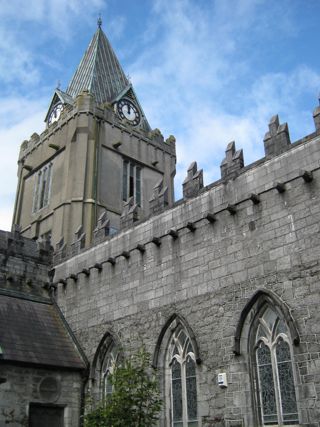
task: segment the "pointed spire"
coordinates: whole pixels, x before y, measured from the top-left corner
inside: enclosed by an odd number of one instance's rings
[[[97,22],[98,27],[79,65],[69,84],[66,92],[74,98],[84,90],[89,90],[94,96],[98,103],[111,102],[122,92],[131,85],[125,74],[115,54],[109,41],[101,28],[102,20],[100,15]]]

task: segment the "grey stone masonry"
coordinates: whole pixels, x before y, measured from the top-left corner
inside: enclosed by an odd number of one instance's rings
[[[29,420],[32,405],[42,405],[43,409],[57,406],[63,411],[64,427],[79,427],[80,410],[79,401],[79,397],[81,393],[81,377],[80,373],[75,372],[55,371],[46,369],[25,367],[10,365],[0,365],[0,426],[22,427],[30,425]],[[51,385],[46,388],[47,383]]]
[[[140,211],[139,206],[135,203],[134,202],[134,198],[130,197],[128,201],[124,204],[123,211],[120,218],[120,228],[123,230],[132,227],[136,221],[137,222],[140,218]]]
[[[154,356],[159,337],[163,337],[163,328],[174,314],[186,320],[198,345],[200,363],[196,366],[199,426],[203,427],[241,425],[247,427],[258,427],[259,409],[256,405],[256,392],[252,369],[252,349],[249,345],[250,329],[245,324],[240,339],[240,352],[234,353],[235,334],[242,314],[249,301],[260,291],[275,295],[289,311],[299,335],[298,341],[293,338],[291,347],[300,426],[320,426],[320,292],[320,135],[314,135],[290,146],[277,157],[265,158],[246,168],[233,180],[215,183],[200,192],[197,197],[185,199],[173,207],[60,264],[55,266],[56,300],[92,363],[100,343],[106,333],[119,338],[124,353],[128,355],[144,344],[149,352]],[[157,367],[164,404],[159,423],[160,427],[167,427],[169,408],[166,380],[171,374],[164,370],[165,360],[160,354]],[[221,388],[217,383],[218,373],[226,373],[227,387]],[[279,193],[274,183],[284,183],[286,191]],[[77,282],[68,279],[66,285],[61,282],[73,274],[78,276]],[[312,180],[303,178],[302,171],[312,172]],[[194,164],[190,171],[189,183],[197,172]],[[79,274],[85,268],[91,271],[89,275]]]
[[[320,130],[320,106],[318,106],[318,108],[317,106],[313,112],[313,117],[316,131]]]
[[[109,234],[110,226],[110,219],[107,218],[107,212],[105,211],[99,216],[98,220],[97,225],[93,232],[93,244],[95,245],[102,242]]]
[[[187,176],[184,181],[183,184],[183,197],[186,199],[194,197],[198,195],[200,191],[203,187],[203,171],[202,169],[198,171],[197,168],[197,162],[193,161],[190,165],[187,171]]]
[[[40,297],[47,296],[48,280],[48,266],[51,262],[52,258],[52,249],[47,241],[39,242],[24,238],[19,231],[19,227],[14,225],[11,232],[0,231],[0,288],[6,290],[17,292],[25,292],[36,297]]]
[[[226,151],[226,155],[220,166],[221,172],[221,177],[223,180],[234,179],[239,173],[244,166],[243,149],[236,151],[235,146],[235,142],[233,141],[227,145]]]
[[[75,239],[73,243],[71,245],[71,252],[72,256],[79,254],[80,251],[84,248],[85,242],[85,234],[83,231],[83,227],[81,224],[76,231],[75,234]]]
[[[279,118],[277,114],[271,118],[269,125],[269,131],[265,135],[264,140],[265,156],[270,157],[276,156],[284,152],[289,148],[291,143],[289,134],[288,125],[287,123],[279,124]]]
[[[152,197],[149,201],[150,207],[150,213],[152,214],[156,214],[162,212],[168,205],[168,187],[163,185],[163,179],[161,179],[156,185],[153,189],[153,193]]]
[[[67,255],[67,246],[65,242],[64,241],[64,236],[63,238],[62,236],[56,245],[55,250],[53,257],[53,261],[54,263],[58,263],[65,259]]]

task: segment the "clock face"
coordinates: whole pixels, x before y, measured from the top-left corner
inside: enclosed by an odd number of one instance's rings
[[[129,100],[124,98],[120,100],[117,104],[117,110],[119,115],[121,119],[125,119],[130,122],[133,126],[137,126],[140,122],[141,117],[138,109],[135,105],[134,103]]]
[[[59,119],[60,116],[63,109],[63,107],[62,103],[57,103],[52,109],[49,115],[48,122],[49,126],[50,125]]]

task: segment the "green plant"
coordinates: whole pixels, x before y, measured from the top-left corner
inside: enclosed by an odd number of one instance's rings
[[[109,378],[113,387],[113,392],[95,408],[86,414],[84,422],[84,427],[151,427],[157,422],[162,403],[159,396],[158,382],[154,374],[150,374],[150,356],[143,347],[130,358],[117,366]]]

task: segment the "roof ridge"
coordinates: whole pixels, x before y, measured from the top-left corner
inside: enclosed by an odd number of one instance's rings
[[[111,102],[125,87],[130,84],[114,51],[110,42],[100,26],[98,27],[91,40],[67,88],[66,93],[70,95],[74,98],[82,91],[86,89],[90,91],[95,97],[98,103]]]

